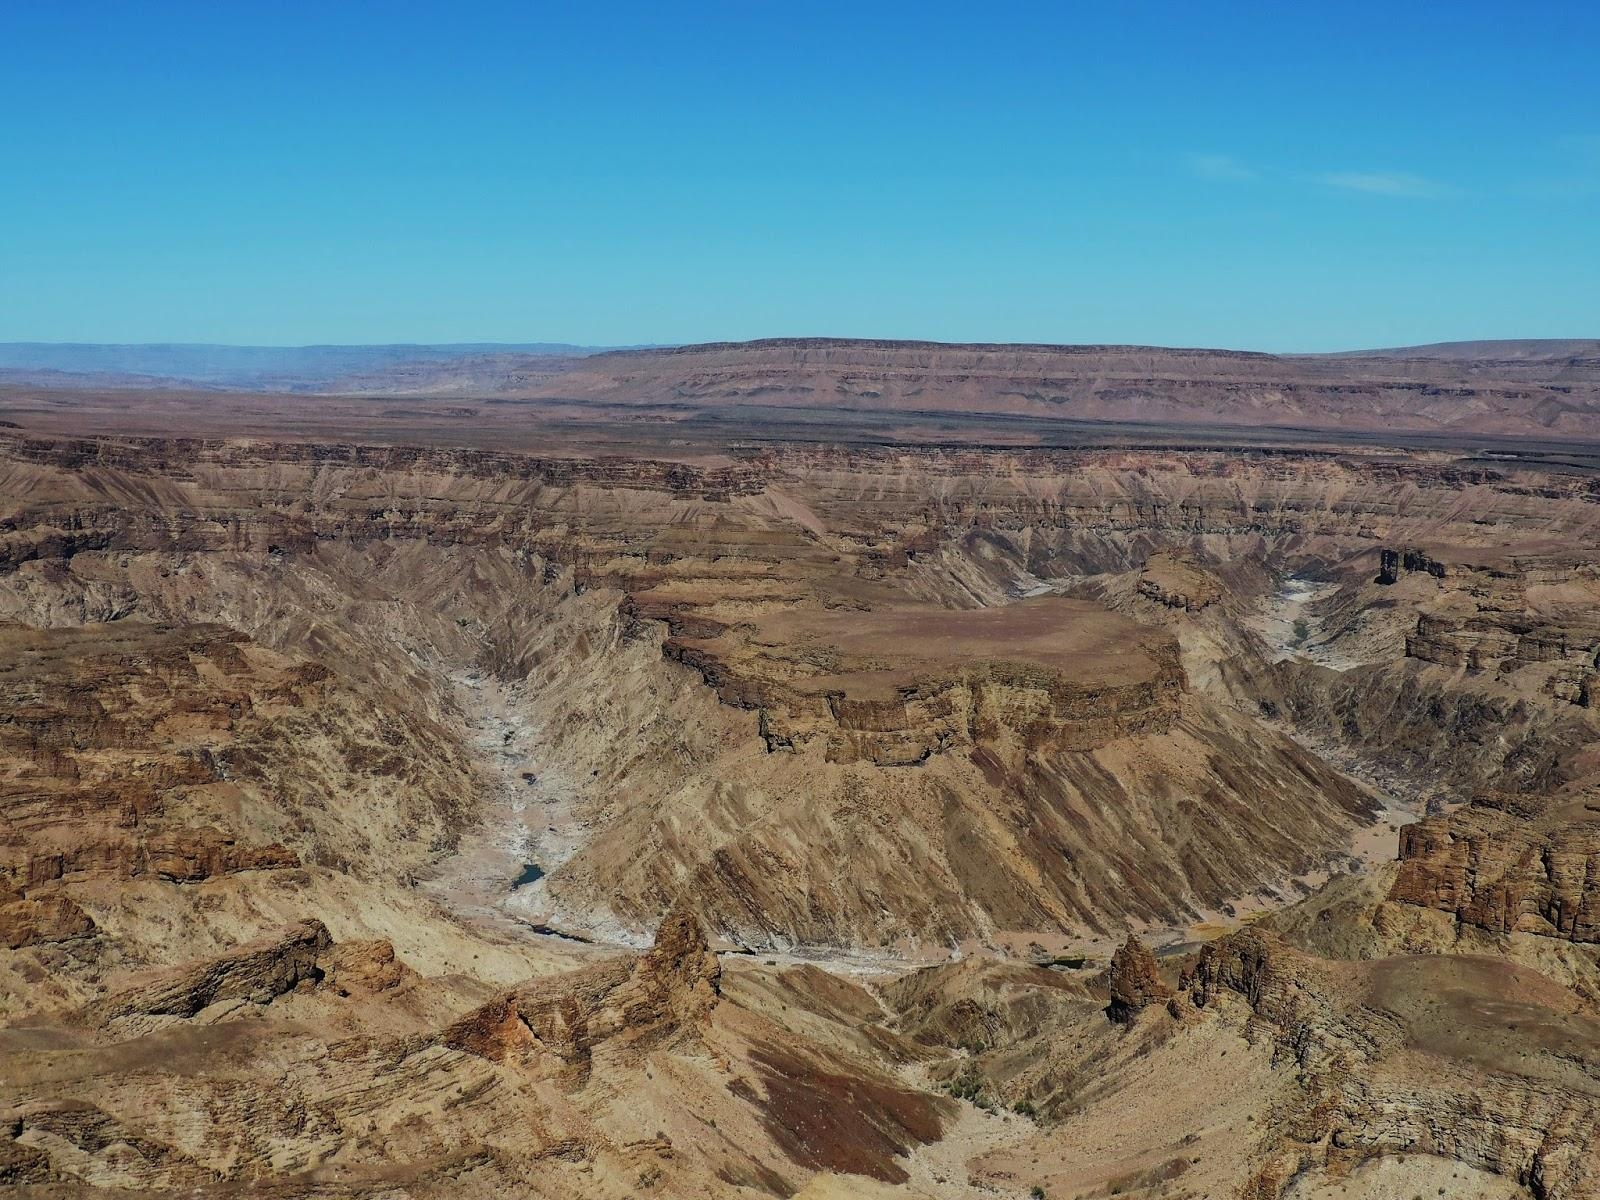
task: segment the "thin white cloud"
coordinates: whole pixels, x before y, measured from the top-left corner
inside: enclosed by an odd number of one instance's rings
[[[1308,184],[1377,196],[1412,198],[1439,197],[1459,194],[1455,188],[1414,173],[1382,170],[1350,171],[1332,171],[1307,174],[1270,166],[1258,166],[1229,154],[1196,152],[1183,155],[1182,162],[1191,175],[1208,181],[1237,183],[1259,181]]]
[[[1259,178],[1259,172],[1230,155],[1210,153],[1192,153],[1185,156],[1185,162],[1191,173],[1202,179],[1227,182],[1246,182]]]
[[[1315,176],[1316,181],[1329,187],[1375,195],[1395,197],[1431,197],[1445,194],[1450,190],[1435,182],[1410,173],[1381,171],[1346,171],[1325,173]]]

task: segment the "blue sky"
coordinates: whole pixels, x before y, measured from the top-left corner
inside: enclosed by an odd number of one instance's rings
[[[192,3],[2,0],[0,25],[0,340],[305,342],[476,341],[671,342],[781,335],[1142,343],[1320,350],[1462,338],[1600,335],[1600,4],[925,3],[789,4]]]

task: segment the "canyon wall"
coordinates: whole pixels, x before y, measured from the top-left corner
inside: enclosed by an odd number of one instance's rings
[[[830,1195],[871,1187],[1271,1197],[1360,1182],[1372,1164],[1410,1153],[1416,1192],[1457,1185],[1457,1170],[1550,1198],[1591,1195],[1596,1033],[1597,713],[1587,700],[1600,492],[1585,475],[1386,453],[756,448],[694,460],[194,439],[53,439],[0,433],[0,1166],[6,1184],[222,1194],[258,1186],[371,1195]],[[1406,826],[1354,772],[1383,786],[1409,780],[1435,811]],[[939,964],[868,984],[816,965],[902,969],[914,957]],[[1259,619],[1276,605],[1307,625],[1292,647]],[[1272,906],[1317,955],[1249,919]],[[1319,598],[1282,599],[1290,574]]]

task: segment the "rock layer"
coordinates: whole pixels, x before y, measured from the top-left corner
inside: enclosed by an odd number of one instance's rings
[[[1600,942],[1600,807],[1591,800],[1531,821],[1507,811],[1478,806],[1403,828],[1400,840],[1400,866],[1389,897],[1397,901],[1450,913],[1457,921],[1497,934],[1528,933],[1586,943]]]
[[[670,637],[662,648],[669,657],[697,668],[726,703],[760,710],[761,735],[769,749],[793,749],[819,739],[831,761],[868,761],[883,765],[920,763],[936,752],[1012,743],[1033,752],[1094,750],[1119,737],[1165,732],[1176,718],[1184,683],[1175,643],[1084,602],[1042,597],[996,609],[956,612],[928,608],[774,614],[749,628],[728,630],[713,638]]]
[[[1593,1192],[1593,858],[1585,796],[1597,759],[1578,636],[1598,599],[1585,569],[1600,493],[1586,476],[1426,454],[977,450],[797,445],[559,456],[222,439],[45,439],[0,436],[0,865],[0,1177],[65,1193],[307,1191],[380,1196],[787,1196],[839,1187],[839,1173],[933,1193],[1270,1195],[1411,1149],[1572,1197]],[[1394,877],[1358,873],[1350,835],[1375,821],[1379,799],[1323,758],[1358,744],[1474,796],[1405,833]],[[1302,611],[1318,662],[1266,643],[1250,619],[1291,573],[1333,586]],[[1182,952],[1321,882],[1339,876],[1283,923],[1363,962],[1317,958],[1255,928]],[[871,990],[830,967],[844,945],[853,969],[919,953],[942,963]],[[1163,939],[1160,961],[1135,940],[1098,968],[1131,926]],[[537,935],[528,924],[586,934],[611,945]],[[1485,954],[1390,954],[1398,943]]]

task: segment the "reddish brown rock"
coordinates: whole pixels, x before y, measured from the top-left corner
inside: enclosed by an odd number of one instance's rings
[[[258,846],[238,845],[234,838],[214,829],[196,829],[171,832],[152,839],[143,849],[143,855],[137,856],[129,874],[149,873],[174,882],[195,882],[220,874],[249,870],[287,869],[301,866],[300,859],[290,849],[278,844]],[[145,859],[142,865],[137,863],[138,857]]]
[[[720,965],[697,918],[684,908],[673,908],[663,920],[652,949],[636,959],[619,958],[532,983],[484,1005],[444,1032],[442,1044],[507,1064],[536,1065],[541,1053],[551,1057],[556,1075],[573,1087],[587,1081],[595,1048],[608,1043],[623,1053],[695,1036],[720,997]]]
[[[498,1063],[510,1065],[528,1061],[538,1051],[539,1043],[523,1018],[516,995],[508,994],[481,1006],[445,1030],[438,1039],[442,1045]]]
[[[1586,813],[1574,819],[1559,817],[1528,821],[1506,811],[1474,806],[1404,827],[1400,836],[1400,865],[1389,895],[1392,900],[1451,913],[1458,921],[1498,934],[1530,933],[1578,942],[1600,942],[1600,813]]]
[[[365,941],[340,942],[333,946],[330,965],[330,981],[340,995],[387,992],[414,978],[416,973],[397,957],[393,944],[387,938]]]
[[[62,894],[51,894],[36,898],[15,896],[9,900],[0,892],[0,943],[12,949],[48,942],[59,942],[89,935],[95,931],[95,922],[69,897]]]
[[[1152,953],[1135,934],[1130,936],[1114,955],[1109,970],[1110,1000],[1106,1012],[1113,1021],[1122,1022],[1130,1021],[1145,1008],[1153,1004],[1163,1003],[1173,995],[1173,990],[1161,977],[1158,965]]]

